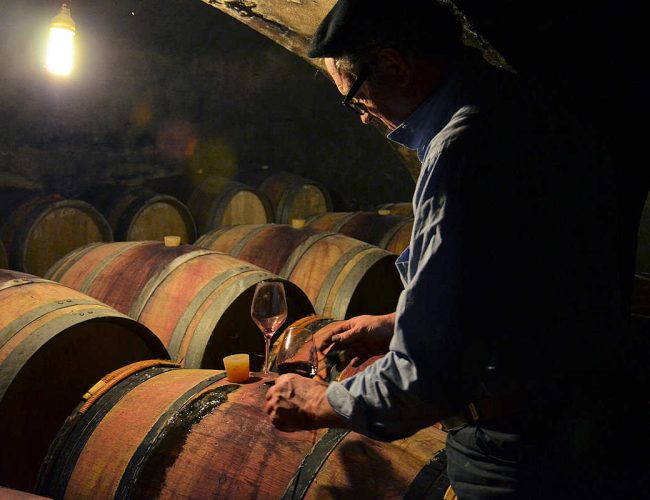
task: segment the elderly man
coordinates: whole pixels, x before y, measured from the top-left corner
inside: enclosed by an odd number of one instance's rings
[[[342,426],[378,439],[393,441],[441,420],[450,431],[447,442],[448,474],[459,498],[611,498],[613,487],[629,480],[611,481],[596,465],[612,458],[597,444],[614,436],[606,421],[615,396],[614,384],[603,385],[621,367],[620,335],[624,328],[616,255],[617,221],[608,170],[573,121],[532,96],[515,75],[485,63],[478,53],[461,45],[461,28],[455,17],[435,1],[402,1],[340,0],[320,25],[310,47],[309,57],[322,57],[347,106],[365,123],[379,121],[391,131],[388,138],[416,151],[423,164],[413,198],[415,220],[410,246],[396,261],[405,285],[395,315],[356,317],[333,326],[328,333],[335,344],[387,355],[356,376],[329,386],[293,375],[280,376],[267,395],[267,411],[276,427],[287,430]]]

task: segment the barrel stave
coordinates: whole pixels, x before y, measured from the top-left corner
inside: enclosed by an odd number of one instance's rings
[[[341,319],[361,314],[384,314],[394,311],[402,285],[394,265],[394,257],[383,250],[362,244],[357,240],[340,235],[326,235],[309,246],[299,247],[294,251],[291,258],[297,261],[295,267],[284,275],[291,281],[300,285],[315,306],[316,311],[320,314]]]
[[[182,448],[170,440],[158,448],[147,478],[141,477],[138,483],[138,494],[150,498],[279,498],[304,456],[323,431],[307,431],[292,433],[283,433],[273,427],[263,409],[264,395],[267,389],[265,385],[258,383],[251,386],[223,385],[222,389],[230,389],[226,400],[203,418],[201,426],[207,428],[210,432],[190,432],[183,437],[177,436],[176,443],[182,440]],[[173,456],[177,457],[175,465],[166,469],[164,458],[170,449]],[[188,476],[197,479],[188,481]],[[218,459],[214,458],[218,449]]]
[[[78,456],[66,490],[66,498],[114,498],[126,473],[134,458],[140,448],[154,443],[157,436],[151,433],[152,429],[160,431],[160,418],[171,418],[175,416],[175,412],[196,395],[192,390],[215,374],[196,370],[185,371],[171,370],[145,381],[124,395],[105,415],[93,433],[89,437],[83,450]]]
[[[51,266],[45,275],[45,278],[59,282],[64,275],[66,280],[66,285],[77,290],[84,292],[82,285],[87,280],[88,274],[88,269],[92,269],[105,260],[111,257],[115,248],[120,246],[120,243],[109,243],[105,244],[97,243],[92,243],[72,251],[64,256]],[[80,265],[80,261],[83,261],[84,265]]]
[[[409,438],[388,443],[382,443],[356,433],[349,433],[332,452],[315,476],[304,498],[308,499],[329,498],[356,498],[360,499],[391,498],[403,498],[423,465],[436,453],[443,449],[446,437],[443,432],[433,428],[428,428]]]
[[[356,216],[357,212],[326,212],[310,217],[307,221],[307,226],[319,231],[339,233],[341,227],[352,218]]]
[[[194,244],[197,246],[228,254],[234,246],[235,246],[253,229],[261,226],[254,224],[241,224],[234,226],[229,226],[217,229],[205,234],[198,238]]]
[[[310,230],[297,230],[287,225],[275,224],[267,224],[265,225],[257,225],[235,226],[220,233],[206,242],[208,248],[228,253],[233,256],[256,265],[277,274],[281,274],[294,249],[316,233]]]

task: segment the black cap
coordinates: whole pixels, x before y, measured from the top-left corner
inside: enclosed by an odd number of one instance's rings
[[[339,0],[323,20],[313,36],[308,51],[308,56],[312,58],[321,57],[339,57],[353,52],[357,49],[382,40],[390,39],[396,25],[410,28],[393,34],[397,42],[414,42],[429,45],[425,50],[438,48],[443,49],[453,44],[459,44],[461,30],[459,21],[449,10],[434,0]]]

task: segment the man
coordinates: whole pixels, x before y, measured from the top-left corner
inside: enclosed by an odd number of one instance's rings
[[[388,138],[416,150],[423,165],[413,198],[415,219],[410,247],[396,261],[405,285],[395,315],[356,317],[330,329],[333,343],[343,346],[362,346],[369,353],[389,352],[356,377],[329,386],[293,375],[280,376],[267,395],[266,410],[277,427],[288,430],[343,426],[378,439],[393,441],[441,420],[451,429],[447,441],[448,475],[459,498],[611,498],[640,478],[613,467],[606,474],[600,464],[612,464],[610,450],[599,444],[620,437],[610,425],[612,406],[625,407],[617,398],[618,383],[604,384],[623,373],[622,337],[624,312],[618,284],[617,245],[618,223],[609,168],[572,120],[533,98],[515,76],[486,64],[478,54],[462,46],[460,25],[449,12],[434,1],[402,1],[340,0],[320,25],[311,44],[310,57],[325,57],[325,66],[342,95],[364,124],[377,120],[391,130]]]

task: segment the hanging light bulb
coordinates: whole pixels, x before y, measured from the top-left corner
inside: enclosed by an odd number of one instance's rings
[[[74,64],[74,39],[76,28],[75,23],[72,18],[69,5],[64,3],[61,7],[59,14],[53,18],[50,24],[50,34],[48,42],[46,60],[46,69],[53,74],[60,76],[67,76],[71,74]]]

